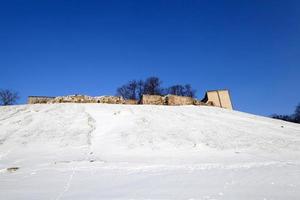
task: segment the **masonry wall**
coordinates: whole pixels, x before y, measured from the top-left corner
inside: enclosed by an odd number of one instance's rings
[[[136,100],[130,99],[126,99],[125,101],[124,99],[124,104],[127,104],[134,105],[138,104],[138,101]]]
[[[167,105],[194,105],[195,103],[195,99],[190,97],[179,96],[175,95],[168,95],[165,97],[165,101]]]
[[[206,94],[204,102],[208,104],[213,104],[211,105],[215,106],[232,110],[233,109],[229,92],[228,90],[218,90],[214,91],[208,91]]]
[[[122,97],[116,96],[102,96],[98,97],[95,97],[96,103],[100,103],[115,104],[124,104],[125,102],[125,101]]]
[[[221,103],[221,107],[224,108],[232,110],[233,109],[231,101],[230,95],[228,90],[222,90],[218,92],[220,93],[219,94]]]
[[[212,92],[207,92],[206,94],[207,98],[207,102],[211,102],[214,106],[221,107],[221,106],[218,94],[216,91],[210,91]]]
[[[52,97],[38,96],[29,96],[28,99],[28,104],[44,104],[48,103],[56,97]]]
[[[144,95],[143,94],[141,103],[144,104],[159,105],[164,105],[165,103],[164,97],[163,96],[155,95]]]
[[[205,96],[205,97],[202,101],[189,97],[180,96],[172,95],[163,96],[155,95],[143,95],[140,103],[135,100],[130,99],[126,100],[121,97],[115,96],[106,96],[94,97],[83,95],[72,95],[56,97],[34,96],[28,97],[28,104],[47,103],[96,103],[119,104],[138,104],[161,105],[198,105],[215,106],[228,109],[232,109],[232,106],[230,96],[228,90],[218,90],[214,91],[208,91]]]
[[[71,95],[67,96],[61,96],[57,97],[51,101],[49,102],[52,103],[94,103],[94,99],[92,97],[83,95]]]

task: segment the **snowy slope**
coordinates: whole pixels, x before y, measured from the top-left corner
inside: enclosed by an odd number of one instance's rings
[[[0,107],[0,199],[300,199],[300,125],[229,110],[211,107],[178,106],[115,105],[97,104],[51,104],[47,105],[29,105]],[[6,169],[12,167],[20,168],[13,172]]]

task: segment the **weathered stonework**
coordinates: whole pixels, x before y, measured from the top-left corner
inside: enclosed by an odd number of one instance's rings
[[[159,105],[164,105],[165,103],[165,98],[163,96],[155,95],[143,95],[142,97],[141,104]]]
[[[57,97],[48,103],[94,103],[94,98],[89,96],[83,95],[69,95],[67,96],[61,96]]]
[[[169,95],[165,96],[165,104],[170,105],[194,105],[195,103],[195,99],[191,97],[180,96],[174,95]]]
[[[210,106],[210,105],[203,102],[199,100],[195,99],[194,100],[194,105],[199,105],[197,106],[201,105],[206,106]]]
[[[53,99],[46,103],[99,103],[118,104],[122,104],[125,102],[123,98],[122,97],[112,96],[104,96],[94,97],[83,95],[70,95],[66,96],[60,96]]]
[[[141,100],[139,103],[137,100],[129,99],[124,99],[118,96],[104,96],[94,97],[83,95],[74,95],[54,97],[36,96],[28,96],[28,104],[34,104],[41,103],[39,104],[54,103],[95,103],[118,104],[131,104],[133,105],[138,104],[161,105],[172,105],[176,106],[181,105],[196,105],[215,106],[228,109],[232,109],[232,106],[230,96],[228,90],[217,90],[215,91],[208,91],[206,94],[204,99],[200,101],[200,100],[190,97],[179,96],[175,95],[168,95],[164,96],[156,95],[143,95]]]
[[[101,97],[96,97],[93,99],[97,102],[94,103],[100,103],[115,104],[124,104],[125,102],[123,98],[118,96],[99,96]]]
[[[210,104],[214,106],[228,109],[232,110],[233,108],[231,101],[230,94],[228,90],[214,90],[212,91],[207,91],[203,100],[202,101],[207,104]]]
[[[28,99],[28,104],[44,104],[48,103],[54,99],[56,98],[54,97],[38,96],[29,96]]]
[[[128,100],[123,100],[125,101],[124,104],[134,105],[138,104],[138,101],[133,99],[126,99]]]

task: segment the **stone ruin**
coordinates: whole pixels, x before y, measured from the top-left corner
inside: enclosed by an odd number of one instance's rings
[[[66,96],[50,97],[33,96],[29,96],[28,99],[28,104],[44,104],[63,103],[97,103],[116,104],[137,104],[137,102],[138,101],[129,99],[130,100],[126,100],[121,97],[117,96],[99,96],[95,97],[84,95],[70,95]]]
[[[28,104],[44,104],[48,103],[53,100],[55,99],[55,97],[39,96],[29,96],[28,99]]]
[[[178,96],[174,95],[167,95],[166,97],[165,95],[165,100],[168,106],[169,105],[195,105],[195,103],[197,100],[191,97]]]
[[[215,90],[206,92],[204,99],[200,100],[190,97],[171,95],[162,96],[158,95],[143,95],[141,100],[139,103],[137,100],[129,99],[124,99],[123,97],[115,96],[97,96],[95,97],[83,95],[73,95],[53,97],[39,96],[28,96],[28,104],[41,104],[64,103],[94,103],[117,104],[129,104],[133,105],[137,104],[154,105],[169,105],[173,106],[186,105],[196,105],[215,106],[228,109],[232,109],[231,99],[228,90]]]
[[[208,104],[196,99],[195,98],[182,96],[172,95],[161,96],[157,95],[143,95],[142,98],[141,104],[158,105],[198,105],[210,105],[212,104]]]
[[[156,95],[143,95],[141,101],[141,102],[131,99],[125,99],[121,97],[117,96],[98,96],[94,97],[85,95],[70,95],[66,96],[51,97],[39,96],[29,96],[28,100],[28,104],[43,104],[66,103],[93,103],[116,104],[129,104],[134,105],[138,104],[153,105],[210,105],[212,104],[207,104],[200,101],[191,97],[178,96],[174,95],[168,95],[164,96]]]
[[[157,105],[165,105],[165,101],[163,96],[157,95],[143,95],[141,100],[141,104]]]

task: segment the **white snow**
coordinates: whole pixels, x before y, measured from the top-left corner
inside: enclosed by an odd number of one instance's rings
[[[111,105],[105,104],[45,104],[43,105],[28,105],[0,107],[0,199],[55,199],[59,200],[70,199],[215,199],[243,200],[264,199],[300,199],[300,125],[234,111],[212,107],[198,106]],[[19,167],[15,171],[7,170],[12,167]]]

